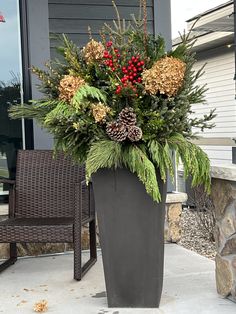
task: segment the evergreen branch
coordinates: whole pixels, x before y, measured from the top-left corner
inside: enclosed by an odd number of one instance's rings
[[[144,185],[148,194],[152,197],[154,201],[159,202],[161,201],[161,196],[158,185],[156,175],[156,170],[153,164],[147,156],[138,146],[134,145],[131,145],[124,149],[122,156],[122,159],[123,165],[129,169],[132,173],[136,173],[136,174],[140,180]]]
[[[86,173],[87,183],[90,179],[92,174],[96,172],[101,168],[116,168],[121,166],[121,159],[122,161],[121,152],[122,154],[121,144],[117,142],[109,140],[102,140],[92,144],[87,157],[86,164]]]
[[[177,165],[179,157],[182,162],[184,169],[184,174],[186,179],[190,175],[192,178],[192,186],[197,186],[204,183],[205,189],[209,194],[210,190],[210,162],[208,157],[206,153],[198,146],[188,141],[180,134],[175,134],[168,139],[169,146],[177,152]]]
[[[157,181],[155,168],[153,164],[148,158],[146,154],[136,145],[131,145],[122,149],[122,147],[120,143],[108,140],[104,140],[93,143],[91,147],[88,154],[86,162],[86,173],[87,181],[89,181],[91,175],[101,168],[111,168],[115,169],[123,166],[129,169],[132,173],[136,173],[138,177],[145,187],[147,192],[153,199],[155,201],[159,202],[161,199],[161,197]]]
[[[60,101],[56,104],[58,105],[46,115],[45,114],[44,121],[44,126],[49,127],[51,126],[49,125],[54,125],[55,121],[58,121],[62,116],[64,120],[65,119],[70,119],[70,117],[74,115],[74,111],[72,107],[67,105],[64,101]]]
[[[44,100],[40,100],[36,101],[31,101],[31,104],[13,105],[9,108],[8,113],[9,111],[9,117],[13,119],[22,119],[20,118],[35,119],[41,123],[43,122],[46,115],[56,106],[58,102],[55,100],[48,101]]]

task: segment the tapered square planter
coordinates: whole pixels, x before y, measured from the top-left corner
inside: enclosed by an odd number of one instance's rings
[[[144,186],[139,180],[136,175],[125,169],[112,170],[104,169],[99,171],[92,177],[99,229],[107,293],[108,307],[154,308],[159,306],[162,291],[163,279],[164,239],[164,229],[166,186],[160,179],[158,174],[159,185],[162,196],[162,203],[155,203],[147,193]]]

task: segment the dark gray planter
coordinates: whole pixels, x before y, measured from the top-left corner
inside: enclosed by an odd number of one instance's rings
[[[236,164],[236,147],[232,147],[232,163],[235,164]]]
[[[165,202],[166,194],[166,186],[160,181],[159,185],[162,195],[162,203],[158,204],[152,201],[151,197],[146,192],[144,186],[135,175],[125,169],[110,170],[106,169],[101,169],[92,177],[95,201],[96,206],[105,277],[108,302],[108,307],[119,307],[150,308],[159,306],[161,296],[163,281],[164,237]]]

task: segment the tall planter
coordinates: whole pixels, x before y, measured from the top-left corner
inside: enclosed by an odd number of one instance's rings
[[[106,169],[102,169],[92,176],[95,201],[98,219],[100,239],[101,244],[106,285],[108,302],[108,307],[119,307],[150,308],[159,306],[162,291],[163,279],[164,243],[165,196],[166,194],[166,186],[158,177],[160,189],[162,196],[162,203],[155,203],[147,193],[142,183],[138,180],[137,176],[125,169],[110,170]]]

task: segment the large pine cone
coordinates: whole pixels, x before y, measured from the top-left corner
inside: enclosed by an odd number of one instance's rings
[[[129,107],[125,107],[119,114],[118,119],[119,122],[124,124],[126,127],[130,127],[135,125],[136,123],[136,115],[133,109],[134,108]]]
[[[129,128],[128,133],[128,139],[133,142],[137,142],[137,141],[141,140],[142,136],[142,132],[141,128],[140,128],[136,126],[133,126]]]
[[[108,135],[111,139],[115,141],[120,142],[124,141],[127,137],[127,129],[125,125],[119,122],[115,121],[109,123],[106,128],[106,131]]]

